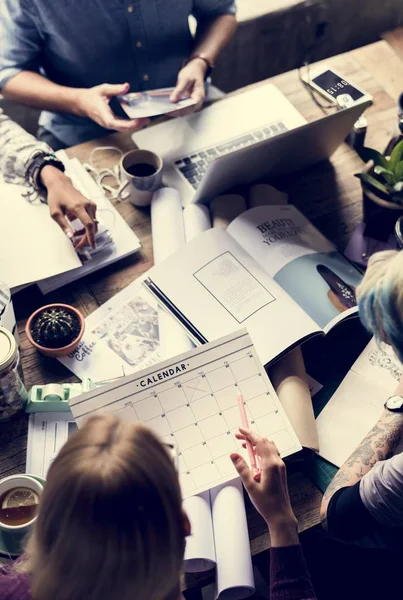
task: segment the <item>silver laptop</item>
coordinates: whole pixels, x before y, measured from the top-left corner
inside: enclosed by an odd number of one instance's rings
[[[184,206],[192,202],[208,203],[215,197],[236,185],[255,181],[265,176],[274,177],[295,171],[329,158],[345,138],[363,111],[371,104],[370,100],[327,116],[309,124],[280,91],[270,83],[225,99],[189,117],[174,119],[148,129],[133,134],[133,139],[139,148],[151,150],[162,156],[164,163],[164,184],[179,190]]]

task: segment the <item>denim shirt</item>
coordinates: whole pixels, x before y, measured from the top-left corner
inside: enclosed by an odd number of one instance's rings
[[[188,17],[192,14],[200,24],[220,15],[235,13],[235,0],[0,0],[0,90],[9,79],[24,70],[40,72],[57,84],[78,88],[87,88],[104,83],[118,84],[129,82],[131,91],[139,91],[175,85],[178,73],[184,60],[192,52],[193,40],[189,27]],[[73,145],[109,133],[90,120],[72,115],[47,112],[41,114],[40,124],[67,145]],[[111,107],[118,111],[116,101]]]

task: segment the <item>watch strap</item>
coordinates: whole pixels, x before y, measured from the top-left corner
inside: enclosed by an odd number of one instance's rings
[[[206,75],[205,73],[205,78],[209,77],[212,71],[215,67],[215,64],[211,61],[202,53],[193,53],[189,58],[184,61],[182,66],[185,66],[195,59],[200,59],[204,61],[207,66]]]

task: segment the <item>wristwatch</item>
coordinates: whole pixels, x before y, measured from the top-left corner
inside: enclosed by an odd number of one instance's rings
[[[392,412],[403,413],[403,397],[401,396],[395,395],[390,397],[389,397],[385,403],[384,407],[390,411]]]

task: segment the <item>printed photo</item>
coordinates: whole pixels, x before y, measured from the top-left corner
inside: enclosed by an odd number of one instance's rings
[[[138,296],[113,311],[110,316],[105,318],[91,333],[105,342],[112,351],[130,366],[134,366],[148,359],[159,347],[158,311],[142,298]]]
[[[181,109],[194,105],[195,101],[187,96],[176,103],[170,102],[170,97],[174,88],[165,88],[141,92],[131,93],[119,96],[118,99],[124,111],[130,119],[151,117],[169,113]]]

